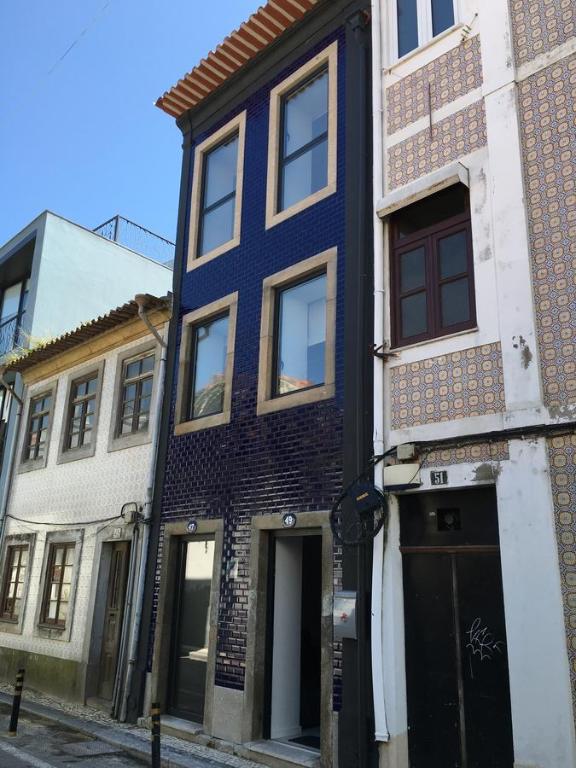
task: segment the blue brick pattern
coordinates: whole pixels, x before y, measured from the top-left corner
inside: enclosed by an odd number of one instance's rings
[[[224,547],[219,605],[216,675],[217,685],[243,690],[246,642],[248,572],[251,516],[289,511],[302,512],[329,509],[340,490],[342,478],[342,438],[345,204],[344,185],[344,72],[345,42],[342,30],[338,35],[338,189],[337,193],[266,232],[265,227],[265,208],[269,104],[270,89],[334,40],[334,34],[306,54],[209,131],[213,132],[245,108],[247,117],[241,245],[183,276],[180,317],[236,290],[239,294],[231,418],[230,424],[176,437],[171,423],[162,506],[163,522],[187,517],[224,519]],[[256,403],[262,285],[265,277],[334,246],[338,247],[336,393],[334,399],[257,417]],[[340,648],[335,647],[335,707],[340,706]],[[339,586],[341,575],[341,553],[335,548],[335,587]],[[176,392],[176,381],[172,395],[172,422]],[[198,143],[209,134],[196,137]]]

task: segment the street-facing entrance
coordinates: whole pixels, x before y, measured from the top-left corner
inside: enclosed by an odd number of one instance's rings
[[[409,742],[410,767],[418,768],[513,768],[513,752],[507,654],[496,502],[493,489],[408,495],[401,500],[401,547],[403,559]]]

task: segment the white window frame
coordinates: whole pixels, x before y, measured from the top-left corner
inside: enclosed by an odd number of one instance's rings
[[[408,58],[418,51],[425,45],[442,37],[459,25],[461,19],[460,6],[460,0],[452,0],[454,9],[454,24],[442,32],[435,36],[433,35],[432,12],[432,0],[416,0],[417,6],[418,46],[400,57],[398,50],[398,23],[397,0],[390,0],[388,8],[389,47],[391,63]]]

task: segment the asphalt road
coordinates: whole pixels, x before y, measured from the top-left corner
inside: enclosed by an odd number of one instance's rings
[[[122,752],[118,748],[35,715],[21,713],[16,737],[7,736],[10,709],[5,704],[0,704],[0,768],[111,768],[148,768],[149,763]]]

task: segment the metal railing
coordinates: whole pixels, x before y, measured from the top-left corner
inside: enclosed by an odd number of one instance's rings
[[[173,266],[175,244],[168,240],[123,217],[117,215],[95,228],[94,232],[112,241],[116,242],[151,258],[160,263]]]
[[[21,325],[22,316],[14,316],[0,323],[0,362],[4,356],[10,352],[16,347],[23,346],[25,337]]]

